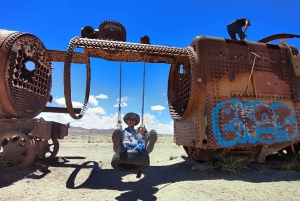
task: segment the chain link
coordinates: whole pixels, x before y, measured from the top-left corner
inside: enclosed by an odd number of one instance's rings
[[[85,93],[84,102],[81,110],[79,115],[77,116],[74,111],[71,98],[71,72],[70,74],[72,59],[72,55],[77,43],[80,41],[80,37],[75,37],[71,39],[71,40],[68,47],[64,65],[64,92],[66,105],[68,112],[72,118],[77,119],[81,119],[84,115],[86,111],[89,99],[90,90],[91,72],[90,63],[89,58],[86,62],[86,89]]]
[[[122,61],[120,61],[119,74],[119,96],[118,111],[118,116],[117,123],[117,127],[122,124],[121,117],[121,105],[122,89]],[[122,51],[121,53],[121,59],[122,57]]]
[[[144,58],[143,73],[143,84],[142,97],[142,101],[141,116],[141,124],[144,124],[144,107],[145,91],[145,86],[146,70],[146,64],[147,52],[145,48]]]

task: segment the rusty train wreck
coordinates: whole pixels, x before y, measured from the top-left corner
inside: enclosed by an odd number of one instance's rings
[[[280,34],[265,38],[257,42],[241,41],[203,36],[197,36],[187,48],[180,48],[155,45],[151,45],[149,37],[143,36],[140,43],[134,43],[126,42],[126,30],[120,23],[113,21],[103,21],[97,30],[87,25],[81,31],[81,37],[75,37],[71,40],[67,51],[51,50],[46,48],[38,38],[31,34],[5,30],[0,30],[0,92],[0,156],[6,168],[19,168],[31,164],[36,157],[56,156],[59,148],[58,139],[63,139],[68,133],[69,125],[34,118],[42,112],[68,112],[72,118],[79,119],[83,117],[87,106],[90,89],[91,70],[90,57],[102,58],[110,61],[166,63],[171,65],[168,84],[168,98],[170,113],[174,121],[174,143],[183,146],[188,155],[198,160],[208,160],[213,159],[216,152],[225,155],[231,152],[238,152],[251,153],[253,162],[264,162],[267,155],[286,149],[293,153],[298,153],[300,149],[299,125],[300,73],[300,55],[296,48],[286,43],[285,38],[300,38],[300,35],[286,34]],[[77,63],[86,64],[87,80],[83,107],[81,110],[73,108],[71,98],[70,67],[71,63]],[[64,62],[64,91],[67,108],[46,107],[47,102],[51,101],[51,61]],[[34,69],[27,69],[26,64],[29,60],[34,63]],[[283,39],[278,45],[268,43],[274,39]],[[75,47],[84,48],[83,53],[73,52]]]
[[[210,160],[218,153],[225,155],[230,151],[250,153],[252,162],[263,163],[268,155],[286,148],[291,152],[299,153],[299,132],[298,128],[299,120],[299,78],[300,56],[296,48],[287,44],[284,40],[276,45],[268,44],[269,41],[280,38],[293,37],[299,38],[299,35],[282,34],[270,37],[257,42],[240,41],[209,37],[196,37],[189,47],[190,57],[189,62],[179,60],[172,65],[169,76],[168,96],[171,114],[174,120],[174,140],[176,144],[183,145],[188,154],[198,160]],[[182,66],[183,70],[179,71]]]

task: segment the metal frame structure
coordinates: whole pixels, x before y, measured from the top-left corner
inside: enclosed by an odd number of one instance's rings
[[[51,50],[47,49],[39,39],[31,34],[4,30],[0,30],[0,118],[0,155],[2,160],[7,168],[19,168],[30,164],[37,157],[44,157],[48,153],[51,157],[55,157],[59,148],[58,139],[63,139],[68,133],[69,125],[34,118],[42,112],[56,112],[61,113],[68,112],[73,119],[81,119],[85,112],[89,97],[91,73],[90,68],[90,57],[100,58],[111,61],[130,62],[166,63],[171,65],[168,84],[168,98],[170,113],[174,121],[174,143],[183,146],[188,155],[199,160],[212,160],[216,152],[225,155],[231,152],[237,152],[251,153],[253,162],[264,162],[266,156],[289,146],[293,153],[299,152],[299,138],[300,64],[300,58],[298,50],[285,42],[287,38],[300,38],[300,35],[286,34],[278,34],[263,39],[258,42],[242,41],[202,36],[197,36],[187,48],[179,48],[167,46],[151,45],[149,36],[141,37],[141,43],[134,43],[126,42],[126,30],[120,23],[112,21],[105,21],[100,25],[98,31],[88,26],[82,29],[82,36],[71,39],[67,51]],[[86,64],[87,74],[86,91],[82,110],[73,108],[71,98],[70,67],[71,63],[77,63]],[[67,108],[46,107],[47,102],[51,100],[51,61],[64,62],[64,90]],[[27,69],[26,64],[29,60],[35,64],[35,68],[31,70]],[[278,45],[268,43],[276,39],[283,39]],[[83,53],[73,52],[74,48],[84,48]],[[51,146],[55,148],[50,151]]]

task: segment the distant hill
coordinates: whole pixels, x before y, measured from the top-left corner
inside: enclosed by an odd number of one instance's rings
[[[90,135],[101,134],[112,135],[112,133],[113,133],[115,129],[89,129],[78,127],[70,127],[68,133],[70,135]]]
[[[115,129],[88,129],[80,127],[70,127],[68,131],[68,135],[95,135],[99,134],[104,135],[112,135]],[[163,136],[167,134],[165,134],[158,134],[158,136]],[[171,135],[166,135],[169,136]]]

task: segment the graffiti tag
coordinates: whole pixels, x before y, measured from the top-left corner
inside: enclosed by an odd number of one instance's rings
[[[271,105],[267,103],[259,101],[245,103],[237,99],[234,99],[218,103],[213,110],[212,115],[212,124],[213,132],[219,144],[224,147],[231,147],[239,143],[243,144],[248,143],[253,144],[259,142],[266,144],[269,144],[275,142],[294,141],[298,135],[298,123],[295,117],[295,109],[289,105],[282,103],[274,103]]]

